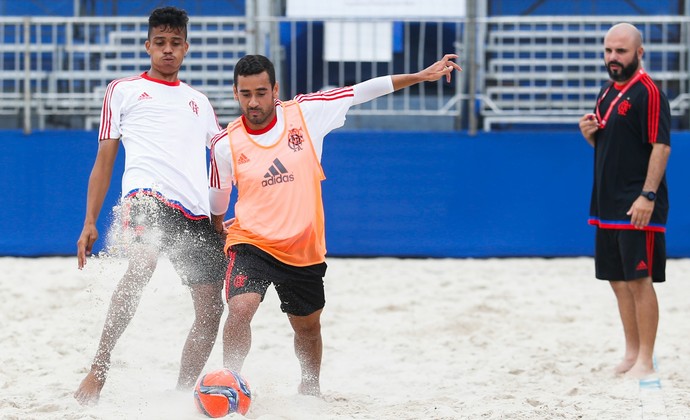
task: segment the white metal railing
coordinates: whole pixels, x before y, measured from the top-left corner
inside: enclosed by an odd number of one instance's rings
[[[603,64],[603,38],[609,28],[617,22],[629,22],[637,26],[643,34],[645,50],[644,63],[647,70],[670,99],[672,116],[686,126],[689,103],[687,95],[690,77],[688,66],[689,54],[688,17],[676,16],[599,16],[595,17],[573,16],[531,16],[527,17],[496,17],[483,19],[485,41],[478,44],[479,55],[485,57],[481,74],[483,90],[480,96],[484,129],[489,130],[496,124],[533,123],[562,123],[575,124],[581,115],[592,110],[600,87],[609,79]]]
[[[281,17],[200,17],[191,19],[189,30],[190,51],[179,76],[191,85],[209,95],[222,124],[239,115],[232,93],[233,64],[246,53],[262,53],[275,62],[283,99],[329,87],[349,85],[376,76],[417,71],[447,52],[457,52],[464,70],[450,84],[440,83],[422,84],[353,108],[350,115],[361,120],[361,125],[349,123],[349,127],[418,128],[466,128],[476,121],[487,130],[519,124],[575,124],[579,116],[592,109],[598,90],[608,77],[603,66],[603,37],[609,26],[622,20],[638,25],[645,37],[645,67],[669,98],[675,126],[687,129],[690,104],[689,37],[688,16],[576,16],[484,17],[471,21],[463,19],[404,20],[378,19],[332,19],[310,20]],[[14,126],[43,129],[47,127],[93,128],[98,121],[104,89],[111,80],[147,70],[150,64],[143,45],[147,31],[146,18],[102,18],[0,17],[0,127]],[[354,46],[359,57],[346,52]],[[425,118],[400,118],[417,115]]]
[[[147,70],[150,63],[143,46],[147,32],[146,18],[36,18],[0,18],[0,38],[6,41],[0,45],[0,65],[4,70],[0,75],[0,118],[25,118],[25,126],[43,128],[47,127],[92,128],[97,123],[104,89],[111,80]],[[191,19],[189,31],[190,50],[180,74],[180,78],[208,95],[222,124],[238,115],[238,107],[232,96],[232,82],[234,65],[243,54],[257,52],[269,56],[276,65],[283,99],[329,87],[353,84],[371,77],[395,73],[416,71],[430,64],[445,52],[454,52],[463,25],[456,21],[383,21],[401,34],[396,40],[395,50],[388,61],[375,60],[363,61],[325,59],[323,52],[324,21],[298,21],[285,18],[201,17]],[[354,108],[350,115],[394,120],[401,115],[443,116],[452,130],[460,115],[462,82],[460,77],[449,85],[441,83],[416,87]],[[359,31],[375,21],[354,21],[355,30]]]
[[[282,57],[279,71],[283,76],[282,96],[290,97],[298,93],[310,92],[336,86],[346,86],[374,77],[398,73],[413,73],[429,65],[447,53],[462,53],[465,24],[457,19],[412,20],[347,18],[312,20],[278,17],[274,18],[258,18],[259,26],[266,25],[268,34],[287,34],[288,39],[276,40],[269,37],[263,45],[257,45],[257,49],[268,51],[274,57]],[[423,84],[388,95],[353,108],[348,115],[378,118],[408,116],[445,117],[445,120],[435,120],[434,124],[444,121],[451,130],[460,121],[463,103],[468,98],[463,89],[464,74],[454,74],[451,85],[444,82]],[[398,125],[404,125],[401,118],[397,118]],[[386,30],[395,34],[387,38]],[[382,48],[376,43],[386,43]],[[382,55],[376,57],[377,49]]]
[[[37,124],[40,130],[48,125],[90,129],[97,122],[106,86],[112,80],[145,71],[150,68],[150,60],[144,49],[148,26],[146,18],[55,18],[45,17],[23,18],[5,18],[0,18],[0,71],[0,116],[18,116],[23,113],[28,125]],[[191,46],[180,73],[180,78],[206,94],[213,104],[220,120],[227,120],[238,115],[238,107],[232,99],[232,78],[234,63],[252,47],[247,42],[245,18],[224,18],[206,17],[193,19],[190,23],[188,38]]]

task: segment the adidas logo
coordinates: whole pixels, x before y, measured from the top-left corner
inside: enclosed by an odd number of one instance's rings
[[[238,164],[242,164],[247,163],[249,162],[249,158],[247,158],[243,153],[239,156],[238,160]]]
[[[647,270],[648,268],[647,264],[642,260],[638,263],[638,264],[636,268],[637,271]]]
[[[149,99],[153,99],[152,97],[145,92],[143,92],[138,98],[139,101]]]
[[[262,187],[265,187],[277,184],[290,182],[294,181],[294,174],[288,174],[288,171],[280,161],[277,157],[273,162],[264,176],[264,180],[262,182]]]

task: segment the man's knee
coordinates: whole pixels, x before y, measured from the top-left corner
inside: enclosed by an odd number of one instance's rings
[[[241,321],[250,321],[258,309],[262,298],[260,294],[251,292],[233,296],[228,301],[229,318],[231,317],[236,320]]]
[[[221,300],[209,302],[196,316],[201,317],[211,320],[217,324],[219,323],[223,313],[224,305],[221,298]]]
[[[628,286],[632,294],[636,297],[642,296],[651,291],[653,291],[653,283],[651,277],[646,277],[644,278],[636,279],[628,282]]]
[[[290,321],[294,331],[299,337],[310,339],[317,338],[320,336],[321,330],[320,318],[321,310],[307,316],[290,316]]]
[[[210,320],[216,322],[220,320],[224,309],[224,304],[222,298],[222,287],[215,284],[207,283],[203,284],[198,284],[190,287],[196,315],[197,319],[201,319]]]
[[[128,287],[138,288],[142,288],[146,286],[152,277],[158,263],[157,256],[144,256],[130,259],[126,272],[122,280],[131,286]]]

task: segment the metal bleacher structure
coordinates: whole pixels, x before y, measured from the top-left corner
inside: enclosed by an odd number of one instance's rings
[[[668,96],[676,125],[687,127],[689,73],[688,68],[690,37],[687,17],[677,16],[595,17],[569,16],[537,16],[528,18],[496,17],[487,20],[485,25],[484,68],[481,94],[483,125],[485,130],[490,130],[493,125],[522,123],[533,124],[575,123],[583,113],[592,111],[599,90],[608,77],[603,67],[603,39],[606,32],[613,24],[623,21],[633,23],[643,32],[645,51],[643,61],[647,71]]]
[[[90,129],[97,127],[105,89],[110,81],[149,70],[151,60],[143,48],[147,35],[147,18],[59,18],[35,17],[30,19],[18,18],[1,18],[0,23],[0,62],[2,91],[0,95],[0,115],[17,115],[30,112],[36,117],[39,130],[48,125]],[[180,72],[180,78],[207,95],[213,104],[219,119],[227,120],[239,114],[232,93],[232,75],[234,63],[247,52],[247,37],[243,19],[205,17],[190,24],[188,40],[192,46]]]
[[[685,16],[501,16],[465,19],[394,22],[401,28],[400,44],[390,62],[327,62],[323,56],[323,21],[307,21],[284,17],[201,17],[193,18],[189,28],[190,50],[179,77],[208,96],[221,122],[226,122],[238,115],[239,110],[232,94],[233,65],[243,54],[261,52],[272,58],[282,79],[281,96],[288,97],[334,85],[350,84],[377,75],[417,71],[448,50],[458,53],[465,71],[456,77],[450,87],[440,83],[408,89],[353,109],[350,115],[374,118],[396,118],[401,122],[413,115],[440,117],[451,125],[431,123],[441,127],[461,128],[482,127],[485,131],[514,127],[521,124],[548,126],[559,124],[574,125],[583,113],[591,111],[598,91],[607,78],[603,63],[603,36],[612,24],[622,21],[632,22],[643,32],[645,44],[645,67],[669,98],[675,128],[688,128],[690,20]],[[143,46],[147,33],[147,18],[119,17],[0,17],[0,128],[22,127],[42,130],[48,128],[93,129],[97,127],[105,89],[109,81],[148,70],[150,62]],[[390,128],[410,126],[395,122]]]

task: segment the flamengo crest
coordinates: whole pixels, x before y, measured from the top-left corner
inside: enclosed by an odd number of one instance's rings
[[[291,128],[288,133],[288,144],[291,149],[296,152],[302,150],[302,146],[304,139],[301,128]]]
[[[193,99],[189,101],[189,105],[193,113],[194,112],[198,117],[199,113],[199,107],[196,102]]]
[[[625,100],[619,104],[618,109],[618,114],[622,116],[626,116],[628,111],[630,110],[632,106],[630,102],[627,99]]]

